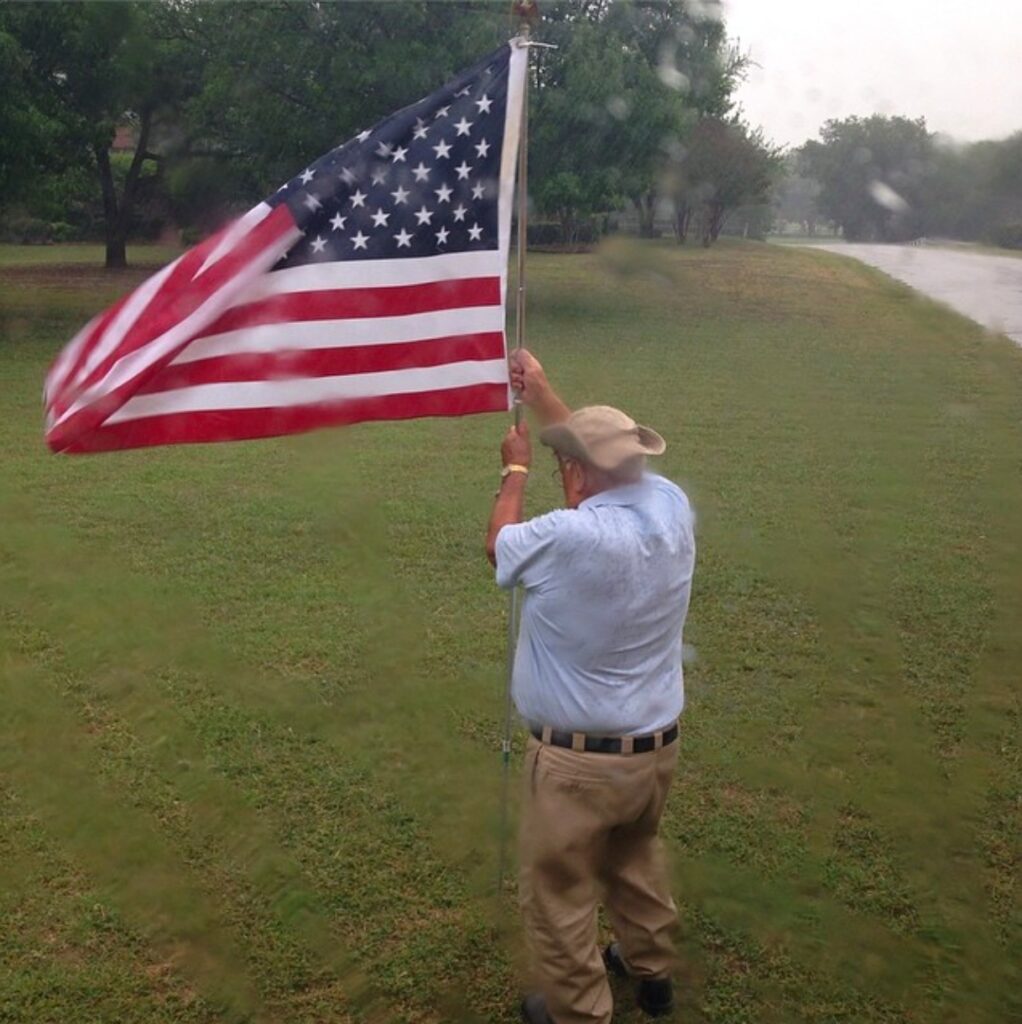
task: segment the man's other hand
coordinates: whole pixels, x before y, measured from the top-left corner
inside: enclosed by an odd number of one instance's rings
[[[519,425],[510,427],[502,442],[501,449],[502,462],[504,466],[515,464],[527,467],[531,464],[532,451],[531,444],[527,427],[524,422]]]
[[[510,378],[512,387],[523,404],[534,407],[543,404],[549,396],[550,386],[541,364],[526,348],[513,350],[510,357]]]

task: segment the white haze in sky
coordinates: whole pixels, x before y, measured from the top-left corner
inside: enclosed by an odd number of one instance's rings
[[[736,95],[750,123],[762,126],[768,137],[778,144],[797,145],[815,136],[824,119],[876,113],[926,118],[928,128],[964,141],[1002,137],[1022,129],[1022,0],[788,0],[724,0],[727,32],[756,63]]]

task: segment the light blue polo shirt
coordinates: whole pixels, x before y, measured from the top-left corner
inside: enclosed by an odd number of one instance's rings
[[[670,726],[683,709],[682,633],[689,603],[695,553],[693,513],[685,493],[672,482],[648,472],[640,482],[603,492],[583,501],[576,510],[561,509],[500,530],[496,543],[496,581],[504,589],[521,583],[525,591],[511,687],[518,711],[529,724],[611,736],[643,735]]]

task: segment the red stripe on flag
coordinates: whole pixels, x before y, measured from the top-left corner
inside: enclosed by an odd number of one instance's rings
[[[87,338],[83,343],[72,366],[60,382],[55,384],[55,395],[51,407],[55,418],[61,416],[73,403],[82,389],[73,383],[76,376],[95,347],[98,339],[106,330],[111,321],[134,293],[130,292],[116,302],[100,316]]]
[[[247,327],[302,321],[334,320],[398,316],[466,307],[497,306],[501,304],[500,279],[494,276],[458,279],[424,284],[292,292],[271,296],[255,302],[231,308],[197,337],[210,336]]]
[[[89,383],[99,382],[120,358],[158,338],[192,314],[219,289],[236,277],[240,270],[254,259],[275,239],[293,229],[295,225],[292,215],[285,205],[281,205],[260,222],[220,259],[200,275],[190,280],[179,279],[176,267],[171,276],[178,283],[172,290],[165,281],[145,310],[136,320],[112,355],[102,362],[90,376]],[[187,253],[181,262],[196,271],[220,238],[218,234]]]
[[[508,407],[507,384],[480,384],[459,388],[276,408],[176,413],[108,425],[74,441],[66,450],[72,453],[89,453],[154,445],[215,442],[264,438],[365,421],[457,416],[488,412],[506,411]]]
[[[320,349],[283,349],[270,353],[240,353],[209,358],[167,367],[136,393],[141,394],[161,392],[202,384],[336,376],[434,366],[461,361],[501,359],[505,354],[502,332],[488,332],[408,342]]]
[[[249,233],[239,246],[199,279],[163,300],[158,311],[141,325],[137,321],[134,330],[145,330],[150,340],[159,337],[164,331],[176,325],[185,310],[192,312],[218,290],[214,283],[226,284],[239,276],[256,258],[268,252],[274,262],[280,255],[272,251],[273,244],[289,236],[295,229],[294,219],[285,205],[278,207]],[[195,337],[191,334],[158,358],[143,364],[134,375],[112,390],[101,392],[78,411],[49,430],[46,435],[46,442],[53,451],[69,450],[77,437],[90,433],[175,357]],[[94,383],[101,378],[94,373],[89,376]],[[121,349],[119,345],[114,360],[120,357]]]

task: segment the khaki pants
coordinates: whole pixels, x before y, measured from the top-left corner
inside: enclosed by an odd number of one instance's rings
[[[657,751],[628,755],[585,753],[543,744],[531,737],[526,752],[520,838],[520,898],[536,979],[555,1024],[610,1024],[613,1002],[597,940],[597,905],[601,897],[627,964],[636,977],[666,976],[673,967],[672,933],[677,919],[657,830],[678,757],[678,741]]]

